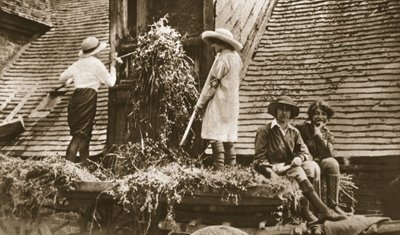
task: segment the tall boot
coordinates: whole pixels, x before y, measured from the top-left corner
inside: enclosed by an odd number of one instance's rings
[[[339,202],[339,198],[340,180],[340,174],[328,174],[326,178],[327,184],[327,205],[336,212],[341,215],[347,216],[346,215],[348,214],[345,212],[338,206]]]
[[[232,166],[236,165],[236,154],[235,150],[234,143],[230,142],[224,142],[223,144],[225,152],[225,165]]]
[[[216,142],[211,142],[212,151],[213,153],[212,157],[212,161],[213,169],[216,170],[222,168],[224,165],[224,158],[225,156],[223,144],[220,142],[214,141]]]
[[[302,181],[299,184],[304,196],[305,196],[315,209],[318,213],[317,216],[320,221],[331,220],[331,221],[335,221],[342,220],[348,218],[345,216],[339,215],[335,212],[326,206],[318,196],[313,187],[312,183],[307,179]]]
[[[309,205],[309,201],[304,197],[303,196],[300,200],[300,210],[301,216],[305,221],[310,222],[317,221],[318,219],[310,210]]]
[[[312,183],[317,194],[320,199],[322,200],[321,193],[322,195],[321,184],[321,180],[319,179],[315,179],[310,182]]]

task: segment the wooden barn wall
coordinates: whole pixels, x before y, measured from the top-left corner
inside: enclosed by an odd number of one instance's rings
[[[396,0],[376,0],[372,1],[356,0],[330,1],[312,0],[278,0],[275,5],[263,34],[247,70],[241,88],[241,98],[239,124],[239,139],[237,143],[237,155],[252,156],[254,153],[254,138],[257,128],[273,118],[267,114],[267,107],[274,97],[283,93],[291,96],[300,105],[300,116],[294,120],[295,124],[302,123],[307,117],[306,112],[309,105],[314,99],[324,99],[333,106],[335,113],[329,125],[335,137],[335,156],[344,159],[341,165],[343,172],[353,174],[355,182],[359,189],[355,194],[357,201],[356,208],[359,213],[381,213],[385,194],[385,189],[394,178],[400,174],[400,62],[400,13],[400,2]]]

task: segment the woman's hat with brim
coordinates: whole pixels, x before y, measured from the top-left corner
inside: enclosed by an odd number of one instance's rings
[[[78,55],[81,57],[86,57],[94,55],[105,49],[107,46],[108,45],[104,42],[100,42],[96,37],[88,37],[82,42],[81,46],[81,50],[80,50]]]
[[[299,107],[297,107],[297,106],[289,96],[280,96],[273,102],[269,104],[268,109],[268,113],[275,117],[276,117],[276,111],[278,106],[283,104],[289,106],[291,109],[291,118],[297,117],[299,114]]]
[[[209,40],[212,38],[218,39],[232,46],[235,50],[240,51],[243,47],[243,45],[239,42],[234,39],[232,34],[229,30],[222,28],[218,28],[214,31],[207,31],[203,32],[201,36],[203,41],[207,43],[207,44],[211,44]]]

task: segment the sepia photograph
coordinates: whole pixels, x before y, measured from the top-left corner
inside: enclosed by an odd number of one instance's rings
[[[0,235],[380,235],[400,235],[400,0],[0,0]]]

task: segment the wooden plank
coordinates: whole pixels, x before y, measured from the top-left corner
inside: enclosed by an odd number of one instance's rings
[[[280,15],[284,15],[284,18],[293,18],[306,15],[307,16],[316,16],[322,14],[330,16],[333,18],[336,16],[331,14],[337,13],[340,16],[351,16],[357,14],[371,14],[372,11],[376,11],[378,7],[376,2],[369,4],[359,5],[351,7],[346,6],[346,3],[340,2],[340,4],[331,4],[323,6],[319,6],[314,4],[308,4],[307,7],[298,7],[292,4],[285,7],[279,7],[282,5],[277,4],[275,12],[274,12],[276,17],[280,17]],[[392,3],[389,9],[400,7],[397,2],[392,2]],[[310,11],[311,7],[314,11]]]
[[[358,82],[347,81],[333,82],[325,81],[325,83],[318,84],[318,83],[313,84],[313,86],[308,86],[305,84],[290,82],[284,83],[283,80],[279,87],[285,90],[298,90],[302,89],[308,92],[318,91],[322,89],[331,89],[334,85],[336,90],[341,90],[350,88],[359,89],[372,88],[378,91],[384,91],[388,88],[395,88],[399,90],[396,86],[400,85],[400,81],[371,81],[361,84]],[[253,86],[242,86],[240,92],[245,94],[246,93],[254,91],[262,91],[267,92],[274,89],[278,85],[271,81],[270,85],[266,82],[264,86],[251,85]],[[400,98],[400,94],[395,96]]]
[[[270,32],[279,31],[285,31],[306,32],[310,33],[322,31],[347,30],[354,30],[358,28],[364,30],[363,27],[368,28],[370,27],[374,29],[378,29],[377,26],[382,27],[386,27],[389,23],[389,27],[390,26],[399,22],[400,14],[387,16],[379,17],[373,17],[362,20],[357,21],[351,20],[347,17],[340,17],[340,15],[334,16],[331,17],[335,20],[320,22],[315,22],[312,24],[283,25],[279,24],[268,24],[268,29]],[[344,19],[348,20],[344,23],[337,23]]]
[[[281,4],[284,6],[299,5],[309,5],[311,1],[307,0],[292,1],[290,0],[281,0],[280,3]],[[361,0],[352,0],[354,1],[348,0],[342,0],[341,2],[344,4],[354,4],[357,6],[361,4],[365,4],[366,3]],[[311,2],[314,4],[323,5],[338,4],[334,1],[329,1],[329,2],[321,0],[315,0]],[[383,3],[387,1],[383,0],[370,0],[370,2],[375,3]]]
[[[270,46],[277,43],[296,43],[303,42],[305,46],[307,44],[312,44],[313,41],[320,42],[325,41],[327,44],[332,43],[349,43],[349,44],[357,42],[363,44],[374,44],[381,37],[381,43],[388,45],[394,44],[397,41],[393,38],[400,33],[392,27],[388,27],[386,28],[380,28],[379,30],[363,31],[355,33],[348,32],[340,34],[331,34],[331,32],[299,32],[292,34],[284,34],[274,33],[270,32],[263,35],[260,39],[260,49],[263,53],[268,48],[273,51],[274,47]],[[394,47],[393,50],[397,50]]]
[[[375,10],[379,4],[390,4],[391,6],[396,5],[396,1],[388,2],[370,1],[370,4],[365,4],[364,2],[356,1],[351,2],[345,1],[341,1],[340,3],[329,1],[331,2],[327,2],[321,3],[317,1],[309,2],[307,3],[303,1],[287,3],[280,1],[277,7],[283,11],[298,12],[296,11],[303,12],[307,12],[306,10],[310,8],[318,9],[324,12],[324,10],[329,11],[333,11],[337,9],[345,9],[346,13],[351,12],[355,13],[358,11],[350,11],[354,9],[359,9],[360,11],[367,10]]]
[[[232,226],[237,227],[253,227],[257,228],[259,224],[264,221],[268,222],[267,226],[272,226],[276,224],[276,218],[272,214],[273,212],[277,212],[277,210],[268,210],[264,207],[265,211],[256,213],[228,213],[208,212],[184,211],[178,210],[180,209],[175,210],[176,220],[180,222],[190,222],[191,220],[195,220],[201,223],[211,225],[217,225],[222,223],[227,222]]]
[[[379,224],[375,226],[376,228],[376,232],[372,234],[376,235],[380,234],[384,235],[388,234],[389,235],[400,234],[400,220],[395,220],[397,221],[390,221],[382,223]]]
[[[359,90],[352,88],[328,89],[313,92],[314,95],[322,96],[323,95],[330,91],[330,92],[334,92],[336,94],[341,94],[345,95],[352,94],[356,92],[360,94],[364,93],[368,94],[373,94],[386,93],[387,95],[394,94],[398,94],[399,88],[397,87],[385,87],[387,88],[379,87],[368,87],[366,88],[360,87]],[[295,89],[284,89],[287,91],[291,91],[291,93],[295,93],[296,96],[302,96],[300,95],[309,96],[310,94],[310,90],[303,89],[299,88]],[[269,91],[269,94],[274,94],[279,95],[282,91],[277,90],[276,87],[271,86],[266,88],[262,91]],[[253,91],[248,91],[248,89],[245,93],[243,90],[243,95],[250,96],[257,96],[255,97],[262,95],[259,90]]]
[[[378,12],[374,14],[374,17],[369,18],[365,18],[365,14],[360,13],[356,12],[355,14],[349,15],[346,16],[347,21],[352,22],[357,22],[372,21],[376,19],[378,20],[382,20],[390,18],[393,18],[398,14],[397,9],[388,9],[387,11],[383,12]],[[279,26],[277,25],[286,26],[292,26],[310,24],[318,24],[318,22],[313,18],[305,16],[300,17],[295,19],[293,18],[281,18],[277,17],[271,18],[270,22],[269,20],[269,25],[274,25]],[[340,17],[344,15],[343,14],[341,15],[337,14],[335,19],[340,19]],[[328,18],[329,22],[333,22],[335,21],[332,16],[332,18]],[[279,9],[278,7],[277,10]]]
[[[25,131],[25,126],[22,117],[20,117],[20,118],[9,121],[0,125],[0,139],[8,138],[8,141],[10,137],[14,137]]]

